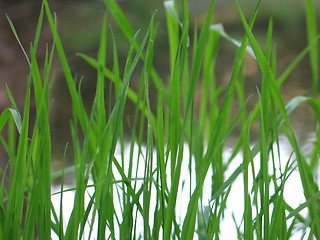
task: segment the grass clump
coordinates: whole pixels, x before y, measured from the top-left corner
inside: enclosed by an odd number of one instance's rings
[[[238,2],[234,2],[245,32],[242,42],[237,42],[225,33],[223,28],[211,25],[216,1],[211,1],[202,26],[196,25],[191,37],[188,2],[164,1],[168,34],[169,53],[168,66],[170,70],[167,82],[163,81],[153,63],[157,38],[156,12],[152,17],[146,31],[135,32],[129,21],[114,0],[105,0],[106,14],[102,23],[99,49],[96,59],[84,54],[78,55],[96,70],[97,76],[95,97],[89,112],[85,108],[80,89],[71,71],[58,30],[57,22],[50,9],[48,2],[44,0],[34,41],[30,46],[29,54],[24,50],[30,69],[27,85],[25,103],[21,117],[9,88],[7,91],[13,106],[3,111],[0,117],[0,131],[8,122],[9,128],[8,140],[1,136],[1,142],[9,157],[8,167],[2,179],[10,178],[10,186],[1,185],[0,198],[0,239],[49,239],[54,236],[64,239],[219,239],[223,234],[221,223],[226,216],[229,208],[228,204],[235,182],[240,180],[242,185],[240,219],[234,218],[234,228],[239,239],[290,239],[298,229],[309,239],[320,239],[319,188],[315,169],[318,165],[319,153],[319,137],[320,103],[318,97],[296,96],[288,103],[284,102],[280,88],[305,55],[310,54],[313,82],[312,91],[317,95],[318,87],[318,36],[315,16],[307,17],[309,46],[278,76],[277,71],[277,54],[272,42],[273,20],[269,21],[265,51],[261,48],[252,32],[261,1],[257,5],[248,23]],[[64,169],[58,174],[62,179],[60,189],[60,210],[54,209],[51,198],[51,170],[52,148],[49,110],[50,81],[52,62],[56,53],[60,62],[71,98],[73,117],[70,124],[71,140],[64,153],[72,150],[73,170],[75,177],[74,196],[70,218],[64,218],[63,200],[69,190],[64,189]],[[310,155],[305,154],[299,144],[289,117],[301,103],[307,103],[313,110],[316,121],[315,131],[316,135]],[[230,79],[227,86],[218,86],[215,72],[220,36],[225,37],[238,45]],[[249,108],[250,98],[245,99],[245,55],[249,53],[255,58],[262,74],[261,88],[257,88],[258,101]],[[120,68],[117,49],[117,42],[112,31],[108,30],[108,17],[111,13],[130,45],[124,68]],[[53,46],[47,47],[43,71],[39,69],[37,54],[43,18],[48,20],[53,39]],[[297,206],[292,206],[285,195],[286,187],[294,173],[298,173],[303,190],[304,202]],[[130,133],[125,134],[125,104],[131,100],[135,107]],[[106,95],[106,78],[112,82],[115,94],[112,108]],[[229,159],[225,157],[228,141],[238,127],[239,132],[233,145]],[[35,98],[36,118],[34,126],[30,128],[30,98]],[[288,157],[281,155],[281,138],[285,138],[292,150]],[[107,67],[108,40],[112,42],[113,66]],[[250,140],[255,123],[259,124],[259,137],[257,141]],[[130,83],[134,74],[139,76],[138,90],[133,90]],[[312,1],[306,0],[306,13],[313,13]],[[151,103],[150,94],[156,94],[157,103]],[[20,42],[13,25],[9,19],[13,31]],[[199,97],[198,90],[201,94],[198,103],[194,99]],[[149,90],[153,87],[157,89],[155,93]],[[240,106],[236,111],[236,102]],[[15,135],[14,125],[18,131]]]

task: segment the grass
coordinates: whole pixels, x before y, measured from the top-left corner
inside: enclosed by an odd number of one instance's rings
[[[221,223],[227,215],[231,193],[236,182],[240,180],[243,188],[242,196],[243,202],[241,219],[234,218],[234,227],[238,239],[289,239],[298,231],[305,235],[304,239],[320,239],[320,219],[319,184],[317,171],[320,151],[320,104],[318,96],[319,86],[319,55],[318,46],[319,38],[316,22],[316,12],[312,1],[306,0],[306,9],[308,45],[281,74],[277,74],[277,53],[272,40],[273,32],[273,19],[269,21],[264,50],[252,32],[261,4],[259,0],[248,23],[238,2],[234,3],[245,33],[240,43],[212,24],[215,1],[211,1],[204,22],[196,26],[191,36],[188,2],[165,1],[164,5],[168,33],[169,53],[168,66],[170,70],[167,82],[162,79],[153,63],[157,41],[157,12],[153,14],[147,30],[135,32],[127,18],[114,0],[104,0],[106,13],[101,25],[100,44],[96,60],[85,54],[78,55],[96,70],[97,74],[95,99],[89,112],[85,108],[81,94],[81,88],[71,71],[58,30],[57,21],[46,0],[44,0],[41,10],[34,40],[28,51],[24,49],[9,17],[8,21],[26,57],[30,68],[23,111],[20,115],[10,88],[6,90],[13,106],[0,113],[0,131],[8,124],[8,138],[1,136],[1,142],[9,158],[7,168],[2,170],[3,174],[0,192],[0,239],[50,239],[53,233],[61,239],[219,239],[222,233]],[[63,161],[71,154],[73,165],[51,175],[52,146],[49,108],[51,68],[55,54],[57,54],[71,98],[73,118],[70,123],[71,142],[66,144]],[[294,96],[288,104],[284,102],[280,88],[303,58],[309,54],[313,85],[309,88],[313,96]],[[313,111],[316,121],[311,153],[305,154],[299,144],[289,116],[295,114],[294,109],[306,102]],[[225,37],[238,45],[230,80],[226,87],[218,85],[215,72],[219,43],[225,40],[220,37]],[[248,104],[253,100],[245,98],[245,54],[253,53],[261,72],[261,88],[257,88],[258,100],[251,109]],[[120,68],[116,40],[108,25],[109,14],[113,17],[128,41],[129,48],[124,68]],[[298,173],[305,199],[300,205],[292,207],[285,196],[286,187],[293,173]],[[38,64],[37,53],[44,18],[49,22],[54,45],[46,47],[46,57],[43,64]],[[69,190],[64,187],[64,174],[70,171],[75,174],[74,196],[70,218],[64,219],[64,198]],[[53,206],[51,188],[53,177],[61,176],[59,213]],[[125,133],[125,107],[128,100],[134,103],[134,117],[130,124],[131,132]],[[236,128],[240,128],[229,159],[224,158],[228,140]],[[285,138],[292,150],[289,158],[280,154],[282,146],[280,138]],[[35,99],[36,119],[32,129],[30,125],[30,100]],[[106,78],[112,82],[115,99],[107,98],[105,94],[107,89]],[[133,90],[130,83],[134,73],[139,75],[139,85],[137,90]],[[251,141],[254,123],[259,124],[259,137],[257,141]],[[113,65],[107,68],[107,51],[113,52]],[[199,87],[201,92],[199,104],[194,101]],[[156,94],[157,103],[151,103],[151,94]],[[7,179],[11,180],[9,186],[3,184]],[[185,211],[180,215],[181,203]],[[235,111],[235,103],[239,104],[239,109]],[[156,93],[150,90],[154,85]]]

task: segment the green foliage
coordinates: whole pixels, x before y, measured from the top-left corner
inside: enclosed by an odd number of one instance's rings
[[[8,124],[9,128],[8,140],[1,136],[1,142],[9,158],[8,167],[3,171],[6,178],[10,178],[10,186],[0,185],[0,239],[49,239],[54,232],[60,239],[188,239],[219,239],[221,235],[221,222],[227,213],[228,201],[235,182],[242,179],[243,199],[241,224],[234,219],[235,227],[239,239],[289,239],[300,224],[309,238],[320,239],[320,195],[315,168],[319,165],[320,139],[319,125],[320,119],[320,103],[317,96],[295,96],[286,106],[280,88],[303,58],[309,53],[313,82],[312,91],[317,95],[319,58],[316,13],[312,1],[306,0],[307,27],[309,44],[278,77],[277,74],[277,56],[273,46],[273,21],[270,19],[264,51],[252,31],[257,17],[261,1],[256,6],[248,23],[238,2],[235,3],[245,33],[241,41],[237,41],[227,34],[222,25],[212,25],[216,1],[211,1],[203,23],[190,30],[191,20],[187,1],[165,1],[169,57],[168,62],[170,71],[167,81],[161,79],[153,62],[157,37],[156,12],[152,16],[147,30],[135,32],[128,19],[114,0],[104,0],[107,9],[102,23],[99,49],[96,59],[85,54],[78,55],[96,70],[97,79],[95,97],[89,113],[80,94],[81,86],[77,84],[72,74],[54,16],[47,1],[43,0],[35,38],[28,52],[23,48],[13,24],[8,16],[9,24],[25,55],[30,68],[27,84],[24,109],[21,116],[9,88],[7,90],[12,106],[0,114],[0,131]],[[71,99],[73,118],[70,125],[72,140],[71,147],[66,146],[62,162],[67,158],[67,152],[72,151],[73,166],[51,174],[52,145],[49,109],[50,81],[52,61],[57,53]],[[312,108],[316,122],[312,153],[305,155],[298,142],[289,117],[304,102]],[[218,86],[215,72],[219,43],[225,38],[234,43],[237,49],[230,79],[227,86]],[[261,72],[261,88],[257,89],[258,99],[251,111],[247,114],[250,98],[245,98],[245,78],[243,71],[247,52],[257,61]],[[108,26],[109,14],[113,17],[128,41],[129,48],[124,68],[120,68],[117,49],[117,41]],[[291,206],[284,195],[287,183],[294,172],[299,174],[305,201],[298,206]],[[38,64],[37,53],[43,18],[48,19],[54,44],[46,49],[46,57],[43,64]],[[62,203],[65,196],[64,175],[73,171],[75,178],[74,196],[70,218],[63,217],[65,207]],[[51,180],[55,177],[61,177],[60,196],[60,211],[54,208],[51,199]],[[134,116],[130,124],[129,139],[125,133],[125,107],[128,100],[134,103]],[[280,152],[280,137],[286,138],[292,149],[292,155],[285,161]],[[226,144],[235,129],[240,127],[240,131],[232,149],[230,158],[225,159]],[[30,125],[30,99],[35,98],[36,119],[32,129]],[[114,99],[106,98],[107,78],[113,85]],[[255,123],[259,125],[259,137],[257,141],[251,141],[251,133]],[[111,68],[107,63],[107,51],[113,52],[113,62]],[[140,81],[135,91],[130,84],[134,75]],[[204,190],[209,177],[211,178],[209,196]],[[242,161],[237,167],[233,167],[237,155]],[[182,215],[177,211],[182,204],[185,211]],[[151,95],[156,94],[156,103],[151,103]],[[235,111],[235,101],[241,106]],[[200,95],[199,104],[194,99]],[[113,43],[110,51],[108,41]],[[183,192],[189,193],[181,198]]]

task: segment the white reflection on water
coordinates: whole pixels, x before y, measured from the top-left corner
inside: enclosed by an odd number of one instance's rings
[[[232,186],[227,202],[227,208],[224,213],[223,218],[220,224],[221,228],[221,239],[237,239],[237,233],[234,221],[237,225],[241,225],[240,229],[243,231],[242,215],[244,210],[243,189],[243,176],[240,174]],[[192,180],[191,184],[188,168],[189,158],[189,154],[187,153],[184,156],[181,172],[181,178],[176,207],[177,223],[182,225],[187,209],[188,200],[191,192],[195,186],[194,176],[196,174],[192,170]],[[305,201],[298,171],[296,169],[290,176],[286,183],[284,190],[284,195],[285,199],[290,206],[294,208],[298,207],[301,203]],[[283,138],[280,143],[280,160],[276,159],[275,163],[280,162],[283,171],[287,161],[294,161],[294,157],[290,146]],[[63,207],[64,223],[67,223],[73,207],[74,192],[71,191],[63,193]],[[210,202],[211,192],[211,176],[212,172],[210,167],[208,172],[203,190],[203,207],[207,206]],[[225,175],[226,180],[242,162],[242,156],[239,154],[230,165]],[[145,165],[143,158],[141,158],[133,171],[137,170],[137,177],[143,177]],[[121,189],[115,186],[115,209],[119,217],[121,214],[121,209],[116,203],[121,198],[116,194],[121,194]],[[60,194],[52,195],[52,201],[57,213],[59,213],[60,205]],[[290,239],[296,240],[297,239],[306,239],[308,234],[303,238],[303,231],[296,231]],[[137,223],[137,230],[141,229],[141,236],[143,232],[143,220],[141,216],[138,216]],[[87,205],[92,194],[95,188],[91,187],[87,189],[86,203]],[[226,160],[230,157],[232,149],[227,147],[224,154]],[[89,239],[89,225],[87,223],[83,239]],[[255,168],[259,170],[259,154],[254,159]],[[60,192],[60,186],[52,186],[52,193]],[[117,170],[114,166],[115,180],[121,179],[120,174],[117,174]],[[117,149],[115,157],[121,160],[121,155],[119,149]],[[125,157],[129,156],[129,146],[125,146]],[[151,195],[151,203],[155,201],[155,188]],[[153,215],[150,214],[149,222],[151,227],[153,224]],[[156,166],[156,158],[154,152],[153,165],[154,169]],[[74,185],[67,185],[63,188],[68,189],[75,187]],[[138,190],[141,185],[142,181],[137,180]],[[146,149],[142,146],[141,150],[142,154],[145,154]],[[134,156],[138,156],[138,149],[136,146]],[[95,239],[96,234],[94,231],[90,239]],[[274,190],[270,184],[270,194],[272,195]],[[51,239],[58,239],[54,232]],[[304,215],[308,212],[304,210],[300,213]],[[96,223],[93,228],[95,232],[97,229]],[[116,228],[116,239],[119,234]],[[199,239],[195,233],[194,239]],[[292,219],[288,221],[288,225],[291,223]],[[150,209],[151,214],[155,209]],[[185,151],[187,151],[187,145],[185,145]],[[128,165],[123,168],[127,169]],[[275,167],[279,168],[279,164]],[[167,179],[169,183],[171,179]],[[168,173],[171,170],[167,169]],[[272,212],[272,205],[270,209]],[[253,207],[253,214],[255,210]]]

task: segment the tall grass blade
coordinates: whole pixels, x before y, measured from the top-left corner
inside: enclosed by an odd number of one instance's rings
[[[319,92],[319,41],[315,39],[317,39],[318,32],[317,19],[317,14],[315,5],[313,0],[305,0],[305,11],[308,42],[312,46],[310,50],[310,58],[312,77],[312,91],[316,96]]]

